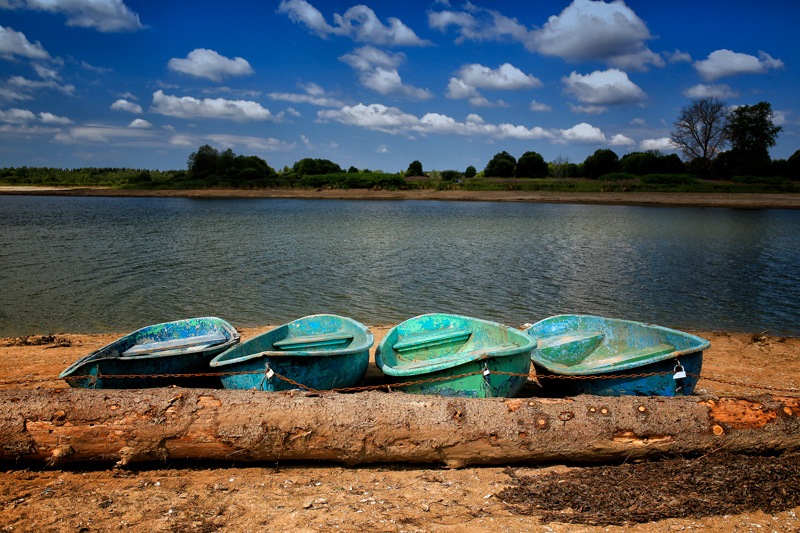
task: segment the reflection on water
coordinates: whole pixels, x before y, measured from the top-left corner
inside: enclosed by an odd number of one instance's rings
[[[307,314],[329,312],[350,316],[367,324],[388,324],[431,311],[454,312],[518,325],[561,313],[591,313],[695,329],[722,329],[800,335],[800,211],[630,207],[477,202],[272,200],[212,200],[137,198],[0,197],[0,336],[58,332],[128,331],[151,323],[193,316],[216,315],[242,326],[282,323]]]

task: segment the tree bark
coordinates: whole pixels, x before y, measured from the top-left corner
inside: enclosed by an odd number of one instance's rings
[[[699,454],[720,448],[742,453],[780,452],[800,449],[800,398],[763,396],[744,398],[682,397],[614,397],[580,396],[572,398],[468,399],[376,392],[354,394],[244,391],[169,388],[141,390],[95,390],[73,389],[0,391],[0,460],[45,462],[50,465],[90,461],[115,462],[119,465],[152,460],[199,459],[239,461],[318,460],[350,464],[375,463],[433,463],[456,467],[477,464],[535,463],[549,461],[593,462],[614,461],[673,454]]]

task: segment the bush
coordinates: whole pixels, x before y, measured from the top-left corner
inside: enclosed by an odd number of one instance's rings
[[[600,177],[601,180],[612,181],[628,181],[637,180],[638,178],[637,176],[629,173],[623,172],[612,172],[604,175]]]

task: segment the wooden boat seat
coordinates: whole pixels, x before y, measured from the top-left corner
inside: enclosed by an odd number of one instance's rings
[[[224,334],[219,332],[210,334],[183,338],[171,339],[170,340],[136,344],[126,350],[121,354],[123,357],[138,356],[165,352],[173,350],[177,351],[184,350],[188,348],[194,348],[194,351],[199,351],[205,348],[226,342],[229,338]]]
[[[613,354],[604,356],[598,352],[596,358],[589,358],[595,360],[597,364],[605,367],[622,363],[632,363],[641,361],[645,361],[653,357],[668,354],[676,350],[675,346],[665,343],[658,344],[634,350],[625,350],[618,354]],[[591,363],[588,359],[585,363],[589,366]]]
[[[415,360],[396,365],[395,369],[406,371],[418,370],[430,367],[450,368],[457,365],[481,359],[481,356],[491,357],[495,353],[519,347],[517,344],[510,343],[502,345],[493,346],[458,352],[442,357],[436,357],[429,359]]]
[[[580,332],[582,333],[569,334],[540,338],[536,350],[538,356],[564,365],[571,366],[579,363],[589,356],[602,342],[604,338],[604,334],[600,332]]]
[[[468,329],[462,329],[450,328],[429,332],[419,333],[407,336],[393,345],[393,349],[398,352],[419,350],[425,348],[450,343],[466,341],[473,332]]]
[[[303,350],[311,348],[319,348],[346,344],[354,338],[353,334],[344,332],[334,332],[296,337],[288,337],[273,343],[274,347],[281,350]]]

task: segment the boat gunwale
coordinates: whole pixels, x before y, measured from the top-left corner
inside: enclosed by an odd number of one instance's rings
[[[655,324],[625,319],[612,318],[595,315],[573,314],[562,314],[546,318],[537,322],[524,330],[525,334],[537,340],[538,345],[538,339],[530,332],[540,324],[568,317],[598,319],[611,323],[618,323],[651,329],[685,338],[691,341],[694,345],[690,347],[655,356],[651,359],[643,361],[634,361],[611,366],[594,367],[590,369],[580,367],[580,363],[569,367],[560,365],[548,365],[549,360],[544,360],[535,356],[537,347],[531,353],[532,362],[556,374],[573,376],[607,374],[625,371],[637,368],[641,368],[670,359],[676,359],[682,356],[696,354],[709,348],[711,342],[694,334]]]
[[[203,355],[209,352],[217,352],[222,353],[234,346],[239,342],[241,335],[235,327],[222,318],[211,316],[205,316],[169,321],[145,326],[126,334],[80,358],[69,366],[59,375],[59,379],[64,379],[71,376],[82,367],[88,364],[106,361],[118,361],[133,362],[173,358],[183,356]],[[172,354],[160,352],[149,354],[130,356],[124,356],[121,351],[114,355],[104,353],[112,350],[114,346],[131,337],[152,328],[173,324],[195,321],[207,321],[217,324],[226,334],[229,338],[225,342],[211,346],[207,346],[203,349]]]

